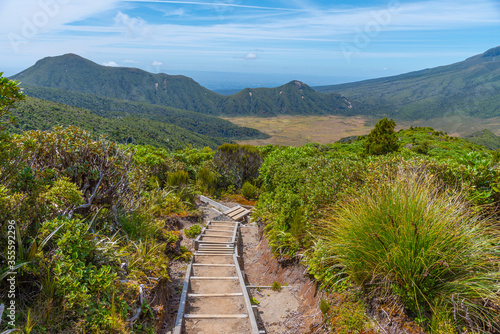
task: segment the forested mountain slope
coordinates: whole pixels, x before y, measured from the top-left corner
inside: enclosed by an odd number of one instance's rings
[[[321,92],[338,92],[344,95],[349,99],[355,100],[362,104],[363,114],[384,115],[412,120],[458,114],[484,118],[500,116],[500,47],[496,47],[483,53],[454,64],[389,77],[337,85],[314,87]]]

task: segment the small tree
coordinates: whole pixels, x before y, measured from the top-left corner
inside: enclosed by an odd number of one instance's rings
[[[249,145],[227,144],[223,144],[217,150],[214,157],[214,163],[217,170],[223,178],[224,186],[234,185],[237,189],[241,189],[244,182],[253,180],[258,177],[260,167],[261,167],[263,159],[258,149]]]
[[[374,128],[367,137],[364,146],[365,152],[370,155],[383,155],[398,150],[397,138],[394,130],[396,125],[396,123],[391,119],[383,118],[378,121]]]
[[[4,72],[0,72],[0,131],[4,130],[7,125],[13,121],[4,121],[4,117],[8,112],[15,104],[17,102],[26,99],[19,87],[19,82],[10,80],[7,78],[2,76]]]

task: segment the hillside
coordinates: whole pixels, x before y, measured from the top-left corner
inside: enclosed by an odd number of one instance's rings
[[[178,75],[154,74],[135,68],[125,68],[101,66],[91,61],[74,54],[66,54],[66,55],[41,59],[33,66],[12,77],[12,79],[20,81],[25,85],[58,88],[76,92],[118,99],[135,101],[174,107],[187,110],[201,112],[205,114],[217,114],[217,105],[222,97],[203,87],[190,78]]]
[[[317,92],[303,82],[297,81],[292,81],[282,86],[274,88],[245,89],[236,94],[226,97],[219,107],[220,112],[225,115],[248,115],[265,116],[288,115],[307,115],[340,114],[347,115],[352,112],[353,107],[352,103],[345,98],[338,94],[322,94]]]
[[[9,130],[14,133],[19,133],[30,130],[38,130],[45,131],[50,130],[57,126],[76,126],[89,132],[96,137],[103,134],[107,135],[110,140],[120,143],[146,144],[173,150],[185,148],[188,144],[197,147],[208,147],[215,148],[222,144],[230,141],[223,138],[217,138],[195,133],[174,125],[158,121],[128,116],[113,118],[105,118],[97,115],[88,110],[65,105],[32,97],[28,97],[25,101],[20,102],[18,108],[11,111],[17,122]]]
[[[182,110],[175,108],[103,97],[94,95],[68,91],[56,88],[24,86],[24,90],[27,95],[43,99],[57,102],[76,107],[87,109],[102,117],[117,117],[130,116],[155,120],[156,121],[174,125],[196,133],[213,137],[220,137],[234,140],[265,139],[269,136],[257,130],[246,127],[240,127],[226,120],[216,117],[192,111]]]
[[[500,46],[489,50],[482,54],[468,58],[464,61],[450,65],[389,77],[345,84],[315,87],[319,92],[339,92],[351,100],[355,100],[362,104],[361,113],[371,115],[386,115],[408,120],[433,118],[455,114],[486,118],[500,115]]]
[[[89,108],[88,102],[80,101],[82,97],[62,98],[54,95],[67,95],[63,92],[56,93],[43,90],[36,91],[34,87],[52,88],[101,97],[145,103],[192,111],[210,115],[244,115],[273,116],[284,114],[345,114],[349,115],[354,113],[356,103],[349,101],[337,94],[328,94],[318,93],[302,82],[294,81],[277,88],[268,88],[246,89],[230,96],[219,95],[201,86],[193,80],[184,76],[175,76],[164,74],[153,74],[134,68],[119,68],[102,66],[74,54],[68,54],[61,56],[44,58],[31,67],[11,78],[21,82],[27,93],[37,97],[70,104],[75,106]],[[102,108],[98,104],[96,108]]]
[[[494,133],[489,130],[484,130],[477,132],[465,137],[464,139],[468,141],[472,142],[476,144],[485,146],[489,149],[491,150],[495,150],[500,149],[500,136],[495,135]]]

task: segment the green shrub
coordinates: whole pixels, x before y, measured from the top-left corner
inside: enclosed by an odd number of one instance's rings
[[[199,234],[200,234],[202,229],[200,225],[194,224],[196,225],[191,226],[191,227],[184,230],[185,235],[189,238],[194,238]]]
[[[185,171],[176,171],[169,174],[168,174],[167,178],[167,182],[168,186],[175,188],[180,188],[178,189],[185,187],[189,182],[189,174]]]
[[[383,118],[377,122],[374,128],[367,137],[364,144],[365,152],[370,155],[381,155],[389,153],[397,150],[398,146],[396,134],[394,130],[396,125],[396,123],[391,119]]]
[[[247,182],[244,183],[242,187],[241,193],[243,196],[244,197],[249,200],[255,199],[259,196],[258,195],[259,188],[247,181]]]
[[[457,192],[446,188],[437,182],[436,177],[424,169],[410,171],[402,170],[376,184],[340,201],[337,206],[336,216],[327,223],[323,231],[327,245],[324,249],[331,266],[339,267],[356,283],[381,294],[388,292],[401,298],[405,306],[412,311],[421,319],[435,317],[436,304],[442,310],[453,313],[456,318],[455,325],[475,329],[484,329],[489,325],[498,328],[500,323],[497,311],[500,304],[499,290],[500,286],[499,256],[496,248],[500,241],[497,229],[474,214],[470,207]],[[338,274],[335,279],[343,279]]]
[[[206,166],[202,166],[198,171],[198,184],[201,189],[201,190],[213,195],[216,192],[217,188],[217,174],[210,169],[210,168]]]
[[[274,281],[272,285],[271,284],[271,289],[274,291],[280,292],[282,288],[281,282],[280,284],[278,281]]]
[[[320,309],[323,315],[326,315],[330,309],[330,305],[328,301],[322,298],[321,297],[320,304]]]
[[[259,174],[259,168],[261,167],[263,159],[261,154],[257,148],[249,145],[227,144],[222,144],[217,150],[214,156],[213,160],[219,174],[222,176],[223,188],[226,188],[231,185],[235,186],[237,190],[241,188],[244,182],[253,180],[257,178]]]

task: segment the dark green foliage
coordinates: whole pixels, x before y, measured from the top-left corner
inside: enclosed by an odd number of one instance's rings
[[[455,64],[389,77],[345,84],[320,87],[315,88],[321,92],[332,92],[341,93],[349,99],[359,102],[357,112],[373,116],[384,115],[400,119],[412,120],[457,115],[461,117],[470,116],[484,118],[500,116],[500,57],[497,56],[500,46],[484,53]]]
[[[238,115],[273,116],[285,114],[290,115],[341,114],[352,114],[352,104],[339,94],[323,94],[317,92],[304,83],[297,81],[292,81],[282,86],[274,88],[269,88],[245,89],[238,93],[225,98],[219,105],[220,113],[226,115]]]
[[[132,117],[148,119],[163,123],[172,124],[193,132],[212,137],[220,137],[237,140],[260,139],[267,139],[269,136],[257,130],[244,127],[240,127],[226,120],[198,112],[183,110],[171,107],[111,98],[54,88],[28,86],[24,84],[24,90],[29,96],[87,109],[100,116],[112,119],[121,119],[124,117]]]
[[[113,141],[124,144],[131,143],[144,145],[145,144],[174,150],[183,148],[189,144],[199,148],[207,146],[214,148],[228,141],[227,139],[210,137],[192,132],[177,126],[158,121],[128,116],[108,118],[101,117],[87,110],[73,107],[49,101],[28,97],[26,101],[21,102],[16,109],[11,110],[12,115],[16,117],[16,124],[9,127],[9,131],[16,133],[31,130],[47,131],[52,129],[56,126],[76,126],[88,131],[95,136],[105,134]]]
[[[16,103],[20,101],[26,99],[19,87],[17,82],[9,79],[3,76],[3,72],[0,72],[0,131],[3,131],[8,123],[11,123],[12,121],[7,122],[3,119],[10,109],[14,107]]]
[[[247,145],[229,144],[224,144],[217,149],[214,158],[214,163],[217,169],[217,171],[222,177],[223,187],[225,188],[231,185],[235,186],[237,189],[241,189],[244,182],[248,181],[252,181],[258,177],[259,173],[259,169],[263,161],[261,153],[255,147]]]
[[[383,118],[377,122],[374,128],[367,137],[364,144],[365,152],[370,155],[383,155],[397,150],[398,148],[397,139],[395,131],[394,131],[396,124],[392,119]]]

